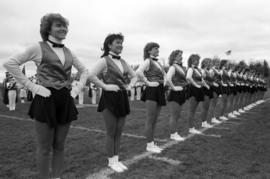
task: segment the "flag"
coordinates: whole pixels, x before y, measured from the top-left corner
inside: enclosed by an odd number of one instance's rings
[[[24,64],[22,71],[22,72],[25,76],[26,73],[25,72],[25,66]]]
[[[227,55],[231,55],[231,50],[229,50],[224,53]]]

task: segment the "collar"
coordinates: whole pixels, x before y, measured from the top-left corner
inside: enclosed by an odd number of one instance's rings
[[[109,54],[112,59],[115,59],[120,60],[121,59],[121,55],[120,57],[119,55],[115,53],[110,51]]]
[[[63,48],[64,46],[65,45],[61,43],[62,41],[57,40],[57,39],[50,35],[48,37],[47,43],[48,41],[50,45],[51,43],[52,47],[57,48]]]

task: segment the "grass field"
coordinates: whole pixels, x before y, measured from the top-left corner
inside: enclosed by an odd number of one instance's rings
[[[204,135],[189,135],[187,140],[179,143],[169,140],[169,129],[168,122],[169,118],[168,107],[164,107],[159,118],[155,135],[158,140],[158,144],[166,148],[162,153],[157,155],[145,152],[145,139],[143,138],[144,124],[146,112],[144,108],[144,103],[137,101],[131,103],[131,113],[127,118],[121,143],[121,150],[120,157],[129,167],[129,171],[119,174],[114,173],[107,168],[107,160],[104,145],[105,139],[104,128],[104,122],[100,113],[96,113],[96,107],[91,106],[79,108],[79,120],[73,122],[73,126],[70,130],[66,144],[66,148],[65,169],[63,178],[94,178],[109,177],[114,179],[139,178],[148,178],[153,179],[160,178],[164,179],[193,178],[262,178],[270,178],[270,144],[269,140],[270,136],[270,122],[269,118],[270,114],[270,100],[257,106],[248,112],[236,119],[232,119],[219,125],[214,128],[204,131]],[[24,104],[18,104],[15,112],[10,112],[1,102],[0,109],[0,177],[2,179],[36,178],[35,153],[35,136],[33,123],[26,114],[30,103]],[[182,112],[182,117],[178,128],[181,135],[187,135],[187,111],[188,103],[187,101]],[[200,118],[200,109],[196,114],[196,118]],[[86,103],[90,103],[89,98],[86,98]]]

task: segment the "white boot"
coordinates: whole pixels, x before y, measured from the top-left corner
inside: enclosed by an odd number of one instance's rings
[[[119,161],[119,157],[120,156],[116,155],[114,156],[115,160],[120,167],[124,170],[128,170],[128,169],[123,163]]]
[[[189,128],[189,133],[194,134],[202,134],[202,132],[196,129],[195,128],[194,126],[193,128]]]
[[[220,124],[222,122],[218,120],[217,121],[216,117],[213,117],[211,121],[212,123],[216,124]]]
[[[206,122],[208,121],[204,121],[203,123],[202,121],[202,127],[205,128],[209,128],[214,127],[210,124]]]
[[[170,135],[170,139],[177,141],[183,141],[186,139],[182,137],[176,132]]]
[[[233,113],[229,113],[228,116],[230,118],[236,118],[236,117]]]
[[[238,111],[239,113],[243,113],[246,112],[242,109],[239,109]]]
[[[235,115],[239,115],[241,114],[237,111],[234,111],[233,114]]]
[[[147,145],[146,150],[150,152],[157,153],[161,153],[162,149],[155,145],[153,141],[149,143],[147,143]]]
[[[116,160],[115,155],[114,157],[108,158],[108,166],[115,171],[119,173],[123,172],[124,170],[124,169],[120,167],[120,166]]]
[[[221,116],[220,119],[226,121],[228,120],[228,118],[224,116]]]

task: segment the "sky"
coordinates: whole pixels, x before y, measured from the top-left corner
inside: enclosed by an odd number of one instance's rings
[[[168,57],[173,50],[179,49],[183,50],[184,64],[191,53],[198,53],[202,58],[217,56],[237,61],[244,60],[248,61],[265,59],[270,63],[270,54],[269,50],[270,44],[270,1],[266,0],[45,0],[0,0],[0,7],[0,78],[3,76],[5,71],[1,64],[11,55],[22,51],[28,46],[40,41],[39,27],[41,17],[47,13],[59,13],[69,20],[69,31],[66,39],[63,43],[76,54],[84,65],[89,69],[100,58],[102,45],[105,38],[108,34],[121,32],[125,36],[123,53],[120,55],[130,64],[140,64],[143,60],[143,48],[147,42],[157,42],[160,46],[160,54],[159,58],[167,62]],[[35,72],[35,66],[31,61],[26,64],[26,74],[32,74]],[[224,55],[227,50],[231,50],[232,54],[229,56]]]

